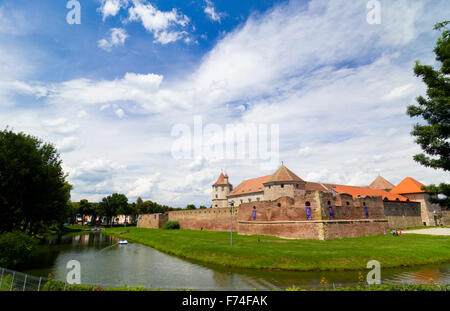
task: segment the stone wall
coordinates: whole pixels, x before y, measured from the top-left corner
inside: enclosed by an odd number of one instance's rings
[[[155,214],[146,214],[139,216],[138,222],[137,223],[137,227],[140,228],[151,228],[155,229],[162,228],[162,227],[168,220],[168,214],[157,213]]]
[[[442,209],[441,214],[442,212],[442,218],[440,220],[442,225],[446,226],[450,226],[450,210],[446,210]]]
[[[204,230],[215,231],[230,231],[230,208],[211,208],[213,209],[189,210],[177,211],[173,211],[169,212],[168,221],[178,221],[182,229]],[[239,208],[234,206],[233,211],[233,230],[237,230],[237,216]]]
[[[391,229],[406,228],[410,227],[421,226],[423,225],[422,221],[421,212],[421,204],[418,202],[387,201],[383,201],[384,205],[384,212],[388,221],[390,230]]]
[[[238,207],[234,207],[232,216],[233,230],[241,234],[247,234],[268,235],[296,239],[319,239],[342,238],[369,235],[382,234],[388,231],[388,222],[384,215],[383,200],[379,197],[364,197],[354,198],[350,195],[337,195],[327,192],[309,190],[293,197],[282,197],[276,200],[251,202],[243,203]],[[178,221],[182,229],[221,231],[230,231],[230,208],[211,208],[213,209],[170,211],[166,221]],[[138,226],[153,228],[162,226],[156,218],[152,219],[152,215],[144,215]],[[307,206],[311,211],[311,217],[307,218]],[[330,206],[333,210],[334,218],[330,214]]]
[[[350,195],[333,195],[332,193],[316,191],[305,191],[304,195],[299,195],[294,198],[284,197],[274,201],[266,201],[241,204],[238,215],[239,223],[238,234],[259,234],[276,236],[284,238],[309,239],[324,239],[352,237],[387,233],[389,229],[387,220],[384,215],[383,200],[379,197],[364,197],[354,198]],[[307,205],[311,210],[311,219],[307,218],[306,209]],[[330,217],[330,206],[333,211],[334,217]],[[369,215],[367,219],[366,209]]]

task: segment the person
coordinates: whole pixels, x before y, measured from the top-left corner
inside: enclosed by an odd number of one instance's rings
[[[392,233],[392,235],[395,236],[395,230],[393,228]]]

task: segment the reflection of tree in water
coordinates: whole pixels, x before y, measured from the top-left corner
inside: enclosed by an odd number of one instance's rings
[[[231,274],[227,274],[222,272],[214,271],[216,270],[211,270],[213,274],[213,279],[217,287],[231,287],[233,282],[233,275]]]

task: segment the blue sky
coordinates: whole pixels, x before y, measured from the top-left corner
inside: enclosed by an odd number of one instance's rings
[[[69,180],[75,186],[71,198],[97,200],[113,192],[126,193],[132,200],[138,196],[174,206],[183,206],[189,203],[210,205],[210,186],[222,169],[227,171],[233,184],[237,185],[243,179],[270,174],[282,160],[291,169],[306,180],[359,185],[368,185],[379,173],[395,184],[408,175],[426,183],[450,182],[449,174],[422,167],[413,161],[411,156],[420,150],[409,133],[414,122],[404,112],[426,88],[413,74],[414,59],[435,65],[432,49],[439,34],[431,29],[435,23],[449,17],[450,3],[444,0],[414,1],[380,1],[381,24],[367,23],[368,0],[230,1],[81,0],[81,24],[67,24],[67,1],[43,1],[3,0],[0,4],[0,125],[36,135],[55,144],[60,151]],[[214,124],[224,128],[228,123],[255,124],[279,127],[279,162],[264,166],[264,159],[210,159],[206,157],[178,159],[171,152],[176,139],[171,132],[180,124],[193,128],[195,116],[201,116],[204,124]]]

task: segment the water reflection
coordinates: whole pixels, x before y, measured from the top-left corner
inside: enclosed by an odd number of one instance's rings
[[[320,287],[320,278],[325,277],[329,284],[342,285],[355,285],[358,281],[358,271],[332,272],[302,272],[267,270],[241,269],[225,268],[217,266],[200,264],[173,257],[146,246],[133,243],[126,245],[117,245],[118,239],[99,233],[91,233],[66,236],[50,240],[47,245],[40,246],[38,259],[34,264],[34,268],[24,271],[33,275],[46,277],[50,272],[57,280],[65,280],[67,271],[66,264],[69,260],[78,260],[81,264],[81,283],[108,286],[144,286],[150,288],[172,289],[183,288],[202,290],[265,290],[282,289],[293,286],[309,288]],[[450,264],[416,267],[411,268],[382,270],[382,281],[418,283],[429,282],[432,278],[435,282],[450,283]],[[368,271],[363,271],[364,278]]]

